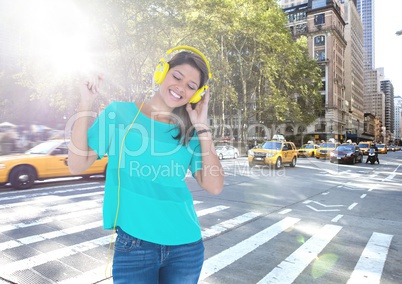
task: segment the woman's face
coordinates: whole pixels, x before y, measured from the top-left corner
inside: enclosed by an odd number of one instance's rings
[[[174,108],[182,106],[187,104],[191,98],[200,87],[201,74],[199,70],[195,68],[188,64],[184,64],[173,67],[169,70],[165,78],[160,87],[160,93],[162,98],[165,102],[170,108]]]

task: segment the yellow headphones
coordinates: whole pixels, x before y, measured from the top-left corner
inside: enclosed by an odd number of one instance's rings
[[[165,78],[167,73],[168,73],[170,67],[168,62],[166,62],[165,58],[161,58],[155,70],[154,75],[154,82],[159,85],[162,83]],[[166,52],[166,55],[168,55],[174,51],[179,50],[188,50],[193,52],[200,56],[204,61],[207,67],[208,71],[208,80],[212,79],[212,75],[210,69],[209,63],[205,56],[198,50],[192,47],[188,46],[177,46],[177,47],[170,49]],[[204,95],[206,91],[209,87],[208,85],[204,85],[199,89],[196,92],[190,100],[189,103],[196,103],[201,100],[202,96]]]

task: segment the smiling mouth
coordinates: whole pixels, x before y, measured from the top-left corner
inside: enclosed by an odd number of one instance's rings
[[[170,91],[170,94],[174,97],[178,99],[181,99],[183,97],[179,95],[173,91]]]

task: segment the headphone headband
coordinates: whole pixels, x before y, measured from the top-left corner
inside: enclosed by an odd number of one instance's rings
[[[166,53],[168,55],[173,52],[179,50],[188,50],[193,52],[200,56],[204,61],[207,67],[208,71],[208,79],[212,79],[212,75],[209,63],[207,59],[204,54],[195,48],[190,46],[186,46],[185,45],[181,46],[178,46],[168,50]]]
[[[154,83],[160,85],[163,81],[170,67],[168,62],[163,58],[161,58],[158,65],[157,66],[154,73]],[[173,51],[180,50],[188,50],[196,54],[202,58],[205,63],[208,70],[208,78],[207,82],[212,78],[212,74],[211,72],[209,63],[205,56],[198,50],[195,48],[188,46],[178,46],[171,49],[169,49],[166,53],[166,55],[170,55]],[[190,100],[189,103],[196,103],[201,100],[202,97],[205,93],[209,87],[206,83],[205,85],[201,87],[198,89]]]

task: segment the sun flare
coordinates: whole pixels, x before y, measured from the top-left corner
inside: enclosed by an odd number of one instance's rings
[[[17,2],[21,4],[18,15],[19,17],[18,22],[21,26],[22,34],[26,36],[25,56],[29,57],[33,64],[37,64],[43,68],[45,66],[47,71],[54,76],[66,76],[76,73],[85,72],[92,68],[90,45],[94,38],[90,22],[84,13],[76,7],[72,1],[49,0],[33,1],[26,0]]]

